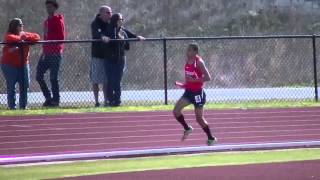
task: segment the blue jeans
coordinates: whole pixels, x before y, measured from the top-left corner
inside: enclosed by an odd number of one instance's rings
[[[107,77],[108,86],[107,87],[107,92],[108,100],[111,105],[120,105],[121,103],[121,83],[125,66],[126,57],[122,57],[117,60],[107,60],[105,61],[105,65]]]
[[[19,107],[24,110],[27,106],[27,96],[29,85],[29,68],[30,67],[26,66],[23,68],[19,68],[13,67],[9,65],[1,65],[1,68],[4,75],[6,81],[7,91],[7,97],[8,105],[9,109],[16,109],[16,85],[18,82],[19,86],[19,91],[20,95],[19,100]]]
[[[56,55],[42,55],[37,66],[37,68],[36,79],[40,86],[42,92],[46,100],[51,100],[58,103],[60,102],[59,80],[59,72],[60,66],[62,59],[62,55],[58,54]],[[51,93],[44,79],[44,76],[49,69],[50,73],[51,90],[53,92]]]

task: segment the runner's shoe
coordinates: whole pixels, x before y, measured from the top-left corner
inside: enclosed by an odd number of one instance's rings
[[[184,131],[183,135],[181,139],[181,141],[183,141],[187,139],[189,135],[193,132],[193,127],[191,126],[189,126],[189,129]]]
[[[208,139],[207,144],[208,146],[212,146],[216,144],[218,140],[216,137],[213,137],[213,139]]]

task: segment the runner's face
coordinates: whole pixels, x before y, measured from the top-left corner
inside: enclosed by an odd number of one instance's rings
[[[55,13],[56,9],[56,7],[52,4],[48,3],[47,5],[46,3],[46,9],[48,14],[51,15]]]
[[[196,52],[192,49],[194,48],[188,47],[187,52],[187,57],[190,58],[194,57],[196,54]]]

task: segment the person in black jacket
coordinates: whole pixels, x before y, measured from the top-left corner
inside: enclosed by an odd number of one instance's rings
[[[100,106],[99,99],[99,85],[102,84],[103,86],[103,90],[105,102],[105,107],[108,103],[107,102],[107,79],[105,70],[104,66],[105,60],[104,52],[105,50],[104,43],[109,41],[108,37],[104,35],[110,25],[110,22],[112,14],[112,10],[110,7],[106,6],[101,6],[98,13],[95,18],[91,25],[92,38],[96,40],[102,40],[103,42],[93,42],[92,45],[92,55],[90,71],[90,79],[92,83],[92,89],[94,94],[95,102],[95,107],[99,107]]]
[[[130,49],[129,42],[127,41],[111,41],[106,44],[108,48],[105,52],[106,62],[105,66],[106,68],[108,83],[108,99],[111,106],[115,107],[120,106],[121,102],[121,82],[125,65],[126,58],[124,52]],[[137,38],[141,40],[145,39],[144,37],[135,35],[128,30],[123,27],[123,19],[122,14],[118,13],[111,16],[110,27],[108,28],[106,33],[108,37],[112,40],[113,39],[118,39],[122,40],[132,38]]]

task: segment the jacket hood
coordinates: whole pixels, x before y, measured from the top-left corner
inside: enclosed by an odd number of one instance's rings
[[[101,23],[105,23],[104,20],[103,22],[101,18],[100,20],[100,16],[101,15],[97,14],[94,20],[96,22]]]
[[[98,14],[96,15],[94,20],[96,20],[100,19],[100,15]]]

